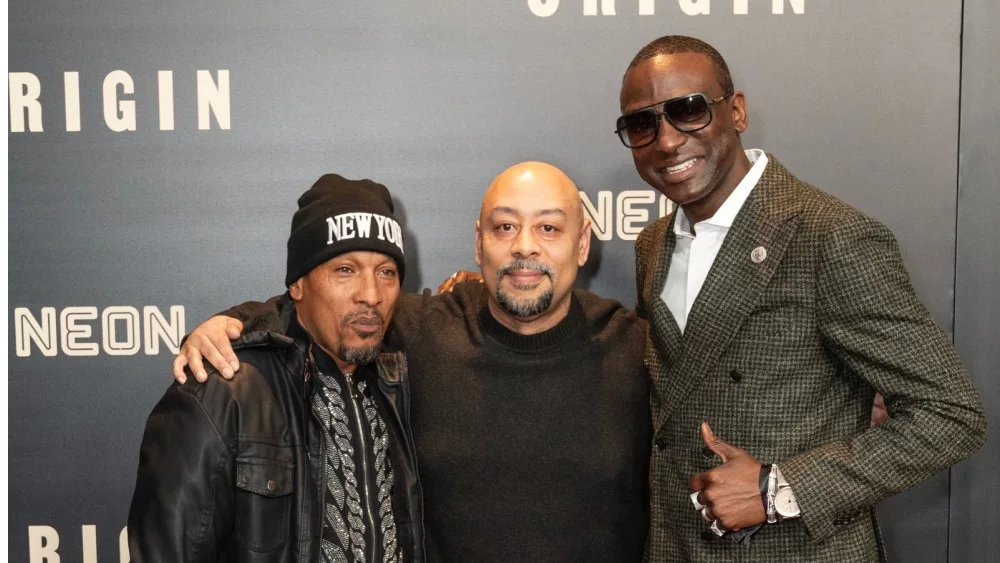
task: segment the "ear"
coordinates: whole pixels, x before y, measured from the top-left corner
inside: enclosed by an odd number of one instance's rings
[[[591,240],[591,236],[592,226],[589,218],[584,218],[583,225],[581,229],[580,238],[578,242],[579,247],[578,262],[578,266],[581,267],[587,262],[589,255]]]
[[[302,289],[303,278],[300,278],[289,287],[289,293],[292,299],[297,302],[302,300],[303,294],[303,287]]]
[[[476,222],[475,237],[475,255],[477,266],[481,267],[482,265],[481,246],[482,238],[480,221],[478,219]]]
[[[733,93],[731,106],[733,126],[738,134],[744,133],[749,127],[746,100],[745,94],[742,91],[738,90]]]

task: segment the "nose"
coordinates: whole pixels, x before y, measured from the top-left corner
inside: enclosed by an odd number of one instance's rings
[[[666,153],[671,154],[677,151],[688,140],[688,135],[679,131],[670,123],[665,114],[659,116],[660,121],[655,144],[658,149]]]
[[[540,250],[533,229],[526,228],[519,231],[515,239],[511,249],[512,254],[518,258],[527,258],[537,256]]]
[[[375,271],[365,271],[358,276],[354,297],[355,302],[373,307],[375,307],[382,302],[382,296]]]

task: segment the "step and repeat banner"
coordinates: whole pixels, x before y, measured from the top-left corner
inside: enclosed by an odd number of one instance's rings
[[[716,46],[728,60],[737,86],[747,93],[751,124],[743,144],[772,152],[794,173],[888,223],[899,237],[918,292],[943,326],[952,327],[961,20],[962,0],[908,3],[855,0],[532,0],[393,2],[294,0],[284,2],[55,0],[9,4],[9,560],[35,563],[129,561],[123,534],[144,420],[170,382],[169,365],[183,335],[212,313],[247,298],[262,298],[282,291],[286,239],[296,197],[324,172],[371,178],[391,188],[407,233],[408,288],[434,287],[455,269],[473,268],[473,230],[482,194],[492,177],[514,162],[531,159],[557,164],[576,180],[594,227],[595,248],[578,285],[629,304],[634,302],[633,240],[644,225],[670,211],[670,203],[643,183],[613,131],[623,71],[640,46],[663,34],[692,34]],[[893,561],[945,561],[948,548],[949,475],[944,474],[880,506]]]

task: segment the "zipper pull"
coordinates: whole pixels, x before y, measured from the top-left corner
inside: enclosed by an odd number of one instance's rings
[[[352,374],[348,373],[344,373],[347,384],[348,389],[351,397],[356,400],[359,398],[352,376]]]

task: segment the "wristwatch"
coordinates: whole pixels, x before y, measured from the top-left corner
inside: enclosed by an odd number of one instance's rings
[[[775,464],[773,467],[775,471],[777,479],[777,489],[774,496],[774,504],[779,520],[785,520],[797,518],[801,516],[801,512],[790,484],[783,476]]]

